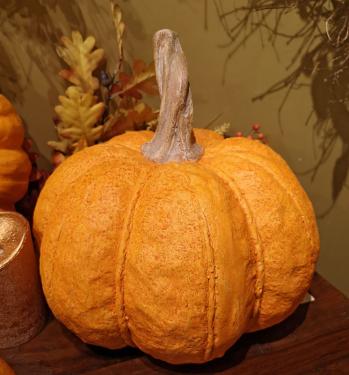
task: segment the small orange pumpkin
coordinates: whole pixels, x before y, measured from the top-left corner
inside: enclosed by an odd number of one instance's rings
[[[156,70],[160,94],[162,99],[157,132],[130,132],[75,154],[57,168],[48,180],[39,198],[34,215],[34,230],[41,247],[40,267],[44,291],[53,314],[85,342],[110,348],[120,348],[127,345],[136,346],[155,357],[173,363],[201,363],[220,356],[245,332],[261,329],[280,322],[294,311],[304,296],[310,284],[319,250],[318,232],[311,203],[296,178],[281,157],[260,142],[243,138],[224,139],[212,131],[191,128],[192,106],[185,59],[176,34],[168,30],[160,30],[154,37]]]
[[[11,103],[2,95],[0,95],[0,209],[5,210],[14,210],[14,203],[21,199],[26,192],[28,187],[29,177],[31,170],[31,164],[27,155],[21,148],[24,138],[24,130],[22,122]]]

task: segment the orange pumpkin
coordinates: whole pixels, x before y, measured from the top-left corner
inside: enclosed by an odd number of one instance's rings
[[[136,346],[155,357],[173,363],[201,363],[220,356],[245,332],[265,328],[283,320],[295,310],[309,287],[319,250],[318,232],[311,203],[285,161],[268,147],[256,141],[240,138],[224,139],[212,131],[200,129],[191,130],[192,105],[185,59],[176,35],[168,30],[161,30],[154,36],[156,72],[162,101],[157,132],[130,132],[75,154],[57,168],[48,180],[39,198],[34,217],[34,229],[41,246],[40,264],[43,287],[49,304],[55,316],[85,342],[110,348],[120,348],[127,345]]]
[[[29,176],[31,171],[31,164],[27,155],[21,148],[24,138],[24,129],[21,120],[11,103],[2,95],[0,95],[0,209],[5,210],[10,210],[14,209],[14,203],[22,198],[26,192],[28,187]]]

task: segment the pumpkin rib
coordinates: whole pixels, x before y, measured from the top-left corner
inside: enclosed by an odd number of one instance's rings
[[[115,278],[116,274],[115,273],[115,267],[114,265],[116,260],[118,260],[118,253],[119,249],[116,243],[118,242],[113,242],[113,245],[109,246],[111,253],[114,253],[113,249],[115,249],[115,260],[108,264],[108,273],[112,274],[111,278],[114,279],[114,285],[111,290],[110,295],[112,298],[111,302],[110,311],[113,311],[113,316],[109,316],[113,318],[113,323],[115,320],[115,326],[118,326],[117,330],[111,328],[110,324],[108,324],[108,331],[106,331],[106,335],[108,335],[110,339],[114,339],[118,341],[121,341],[120,326],[119,328],[118,310],[120,309],[120,305],[117,304],[115,300],[116,296],[115,292],[118,288],[117,281]],[[59,259],[60,266],[65,263],[63,256],[64,257],[69,257],[69,248],[66,247],[69,246],[69,238],[65,235],[65,245],[66,249],[63,254],[59,251],[62,247],[55,249],[54,242],[62,242],[57,240],[57,235],[52,239],[51,244],[48,243],[46,238],[48,231],[44,233],[43,244],[43,251],[44,249],[43,255],[47,260],[45,265],[47,270],[46,274],[51,274],[51,270],[52,264],[56,263],[55,259]],[[100,167],[98,171],[94,171],[94,174],[85,177],[81,176],[81,180],[75,181],[73,185],[75,189],[70,195],[70,199],[64,198],[64,208],[62,208],[60,212],[65,212],[65,207],[69,207],[71,200],[75,195],[77,190],[80,185],[82,189],[88,186],[88,180],[92,177],[96,182],[100,176],[101,177],[104,178],[105,173],[103,170],[106,165],[105,162],[99,164]],[[87,326],[81,325],[79,329],[81,336],[80,336],[84,341],[88,343],[97,345],[101,345],[101,342],[97,343],[89,340],[91,340],[90,332],[87,330]],[[66,220],[62,220],[66,218],[66,215],[59,214],[56,218],[52,217],[49,224],[51,228],[53,228],[52,223],[53,219],[56,223],[56,234],[58,234],[59,228],[57,225],[61,224],[65,225]],[[74,321],[73,319],[74,324],[72,325],[69,324],[69,315],[66,314],[64,323],[66,324],[68,328],[75,332],[77,331],[77,325],[79,321],[78,315],[75,314]],[[136,160],[132,161],[131,162],[130,168],[134,169],[133,165],[137,167],[137,171],[141,169],[142,164],[138,164],[137,158]],[[121,222],[122,226],[118,225],[118,230],[121,236],[124,229],[124,222]],[[107,169],[111,170],[113,167],[113,159],[107,164]],[[111,177],[115,178],[124,175],[116,172],[110,175]],[[117,346],[109,346],[105,343],[102,345],[113,349],[117,348],[121,346],[115,347]],[[114,226],[109,226],[109,232],[113,233]],[[55,301],[55,305],[59,307],[60,302],[57,298]],[[52,287],[56,290],[52,290],[52,293],[58,290],[57,284]],[[122,212],[127,212],[129,204],[127,203],[124,211]],[[116,213],[110,216],[114,217],[118,215],[118,211],[113,211]],[[56,252],[56,258],[52,258],[53,252]],[[130,195],[133,196],[134,190],[132,186],[131,187],[132,190]],[[124,157],[125,159],[130,156],[125,153]],[[139,176],[137,174],[136,179],[131,179],[136,182]],[[63,225],[63,235],[66,229]],[[84,309],[83,313],[91,310]],[[99,331],[100,335],[102,335],[104,331]],[[73,228],[69,233],[74,233]],[[79,237],[74,235],[74,238],[79,239]],[[126,346],[126,345],[122,339],[123,344],[122,346]],[[98,186],[103,187],[102,182]],[[60,284],[61,286],[63,282],[61,278]],[[79,223],[76,219],[74,223]],[[98,204],[95,200],[94,205]],[[108,286],[112,286],[112,284],[108,284]],[[115,223],[114,219],[110,219],[114,222]],[[87,249],[86,244],[84,247]],[[98,309],[101,307],[98,305]],[[76,204],[79,205],[78,201]],[[83,202],[79,204],[84,204]],[[69,220],[70,215],[68,215]],[[77,247],[75,245],[75,250]],[[117,168],[114,170],[117,171]],[[79,332],[76,333],[79,335]],[[110,237],[114,235],[110,235]],[[114,191],[117,192],[117,190]],[[118,205],[115,206],[118,207]],[[88,210],[88,208],[85,209]],[[88,235],[88,233],[85,234]],[[47,258],[50,257],[50,259]]]
[[[266,167],[266,164],[262,164],[255,160],[254,161],[250,158],[242,157],[241,154],[238,154],[233,156],[237,157],[252,164],[253,164],[259,168],[261,168],[278,183],[283,190],[291,199],[295,207],[296,207],[302,218],[302,220],[306,227],[306,231],[305,232],[308,239],[310,243],[312,251],[313,253],[315,246],[315,244],[310,233],[311,229],[311,225],[305,214],[298,201],[289,189],[286,188],[282,180],[275,175],[270,169],[271,168]],[[312,259],[314,254],[311,254]]]
[[[63,194],[71,189],[71,187],[86,171],[85,167],[77,169],[78,170],[72,168],[79,159],[77,159],[85,156],[91,149],[102,148],[102,145],[95,145],[90,148],[86,148],[75,154],[58,166],[50,176],[40,193],[39,198],[36,204],[33,220],[33,229],[36,240],[40,243],[42,242],[49,219],[50,208],[53,209]],[[106,161],[103,156],[107,157],[112,156],[111,151],[109,154],[108,146],[103,147],[104,156],[101,152],[100,160],[95,158],[96,162],[89,165],[91,169],[96,167]],[[75,173],[69,173],[71,168]],[[63,185],[60,180],[62,174]],[[48,191],[51,194],[46,197]],[[56,180],[61,182],[56,184]]]
[[[216,264],[215,249],[213,245],[209,226],[207,217],[199,201],[197,202],[205,224],[205,231],[207,238],[207,243],[209,244],[210,254],[210,263],[207,268],[207,277],[208,281],[207,294],[207,301],[208,305],[207,310],[207,343],[206,348],[204,352],[204,360],[206,361],[210,359],[214,350],[214,346],[216,334],[215,329],[215,322],[217,307],[217,292],[216,281],[218,276],[217,273]],[[210,270],[212,264],[213,276],[213,283],[209,282],[212,278]],[[210,302],[210,297],[212,293],[212,302]],[[211,283],[214,286],[210,287]],[[210,310],[210,305],[212,307]],[[212,289],[212,292],[209,291]]]
[[[230,139],[224,140],[223,143],[227,141],[233,143],[232,151],[235,157],[236,155],[245,161],[250,161],[250,158],[243,157],[241,154],[246,154],[260,158],[267,162],[265,163],[270,163],[270,159],[274,159],[279,165],[288,170],[295,183],[298,183],[290,168],[284,160],[278,154],[268,147],[260,143],[256,144],[254,148],[249,148],[248,150],[237,143],[245,143],[250,141],[241,138],[237,139]],[[260,164],[256,162],[254,164],[262,168],[267,171],[270,176],[282,186],[283,190],[286,191],[291,198],[292,202],[297,206],[298,210],[303,218],[307,217],[306,213],[302,209],[298,199],[293,195],[292,195],[281,181],[282,179],[275,178],[275,176],[270,170],[265,167],[265,164]],[[310,240],[311,245],[313,250],[315,249],[315,243],[312,239],[312,236],[308,233],[311,231],[307,231],[307,236]],[[309,229],[312,227],[310,222],[308,220],[307,224]],[[224,154],[228,150],[224,150],[224,153],[219,149],[218,150],[219,153]],[[316,254],[313,252],[312,256],[316,259]],[[302,191],[303,195],[307,198],[306,194]],[[264,152],[258,152],[261,150]]]
[[[125,281],[126,265],[127,249],[131,234],[133,226],[133,219],[137,203],[140,199],[141,193],[145,185],[145,181],[149,178],[153,169],[150,167],[148,171],[145,175],[140,175],[137,182],[137,187],[135,190],[134,196],[129,205],[129,209],[125,218],[125,225],[121,235],[121,243],[120,247],[122,256],[121,255],[120,274],[116,276],[118,280],[119,277],[119,282],[115,285],[119,285],[120,297],[120,302],[116,297],[116,302],[117,304],[119,301],[120,311],[117,307],[118,314],[117,315],[120,319],[119,324],[120,330],[120,334],[122,338],[127,344],[131,346],[135,346],[135,345],[132,339],[132,333],[130,330],[128,322],[128,317],[126,312],[125,297]],[[119,311],[121,312],[119,315]],[[118,267],[117,272],[118,274]]]
[[[292,232],[289,226],[285,233],[287,237],[287,247],[277,248],[284,245],[283,238],[279,237],[280,243],[276,241],[276,246],[271,245],[270,252],[268,245],[268,237],[273,236],[273,232],[264,228],[269,227],[263,220],[263,210],[255,212],[255,218],[260,234],[261,241],[264,248],[264,256],[265,276],[263,293],[259,313],[256,320],[252,321],[248,331],[265,328],[275,324],[291,314],[300,302],[310,283],[310,278],[314,270],[314,261],[309,256],[310,252],[308,234],[316,236],[312,226],[310,233],[301,229],[302,217],[296,207],[293,199],[285,193],[284,188],[266,169],[252,163],[249,158],[238,157],[232,150],[226,147],[225,160],[221,153],[218,158],[209,158],[208,162],[216,169],[221,165],[231,176],[235,176],[240,188],[246,186],[245,195],[254,211],[259,203],[267,197],[272,205],[274,189],[277,197],[282,197],[287,203],[278,203],[283,207],[284,219],[293,218],[295,228],[299,228],[301,235],[291,241],[296,232]],[[300,203],[303,197],[301,189],[295,180],[288,180],[288,175],[292,172],[282,166],[274,167],[272,155],[269,159],[258,158],[261,165],[267,164],[272,171],[277,168],[279,179],[287,181],[290,187],[294,186],[294,193]],[[251,184],[255,185],[254,180],[257,175],[267,184],[258,187],[263,190],[252,193],[249,187],[249,178]],[[302,238],[296,252],[292,251],[294,242],[298,240],[298,237]],[[289,284],[283,273],[279,273],[279,267],[283,269],[291,279]],[[279,266],[275,268],[273,259],[278,259]],[[245,141],[246,148],[254,146],[253,140],[248,145]],[[309,216],[309,221],[311,225],[312,216],[306,211]],[[305,211],[307,207],[307,199],[304,203]],[[286,284],[284,289],[281,280]],[[259,226],[260,222],[267,226]],[[270,256],[274,252],[276,257]],[[274,309],[272,304],[277,304]],[[269,181],[269,186],[266,181]]]
[[[196,201],[200,213],[203,219],[205,226],[205,230],[201,232],[203,232],[203,236],[205,239],[205,243],[208,243],[210,251],[210,259],[207,268],[207,307],[206,311],[207,319],[207,340],[206,347],[204,350],[204,361],[208,361],[211,357],[214,350],[214,344],[216,335],[215,328],[215,322],[217,307],[217,294],[216,281],[218,277],[216,269],[215,249],[212,242],[212,238],[209,225],[208,220],[203,208],[198,199],[196,199],[195,192],[191,189],[189,189],[190,183],[188,183],[188,189],[192,196],[193,201]],[[211,173],[213,171],[207,170]],[[212,278],[211,272],[214,276]],[[213,278],[213,284],[211,281]],[[212,295],[214,297],[209,297]]]
[[[266,163],[270,163],[270,159],[274,159],[277,165],[280,166],[277,170],[280,171],[282,167],[289,172],[289,176],[294,181],[292,182],[299,185],[299,182],[294,175],[292,171],[285,161],[275,152],[273,150],[262,144],[258,144],[258,148],[264,149],[262,150],[268,154],[259,152],[255,149],[249,150],[244,149],[240,147],[234,147],[234,155],[236,151],[241,158],[241,153],[254,155],[255,157],[263,159]],[[310,220],[306,219],[311,215],[314,216],[313,209],[311,206],[310,201],[304,211],[298,199],[293,195],[289,194],[293,203],[297,206],[301,215],[307,222],[309,230],[305,233],[309,239],[311,244],[312,250],[311,256],[314,263],[316,262],[318,255],[318,250],[319,244],[317,244],[318,240],[317,229],[311,224]],[[273,173],[268,170],[268,174],[270,175],[282,186],[283,190],[289,192],[287,188],[281,183],[282,179],[275,179]],[[299,191],[308,203],[308,197],[304,191],[305,190],[300,189]],[[315,232],[315,236],[316,240],[314,242],[313,237],[310,233],[313,228]],[[242,158],[246,161],[248,158]],[[267,169],[264,167],[265,171]],[[257,164],[260,166],[261,164]]]
[[[196,202],[198,208],[202,218],[205,225],[205,230],[202,231],[202,235],[205,240],[204,243],[207,243],[210,251],[210,255],[206,273],[207,275],[207,291],[206,295],[207,303],[206,311],[207,321],[207,332],[206,347],[203,351],[203,358],[205,362],[210,360],[212,354],[214,350],[214,344],[216,335],[215,330],[215,321],[217,306],[217,294],[216,281],[218,276],[216,271],[215,250],[213,244],[207,217],[202,206],[201,207],[200,200],[196,199],[195,192],[191,187],[188,178],[188,190],[192,197],[193,202]],[[211,268],[213,271],[213,278],[211,272]],[[210,282],[213,280],[213,283]]]
[[[20,117],[14,112],[4,115],[0,115],[0,122],[1,126],[0,133],[0,148],[5,149],[20,149],[23,143],[24,139],[24,129]]]
[[[311,278],[310,278],[314,271],[314,266],[316,259],[316,246],[311,234],[312,228],[310,221],[307,217],[306,212],[304,212],[298,201],[289,189],[284,185],[283,181],[266,166],[266,163],[260,163],[254,159],[244,157],[239,154],[233,154],[238,159],[243,160],[259,168],[263,169],[265,173],[271,177],[280,187],[285,194],[289,197],[294,207],[300,216],[304,227],[305,238],[309,241],[309,243],[311,250],[308,255],[308,259],[309,263],[312,267],[312,271],[309,273],[308,282],[310,283]],[[296,308],[304,297],[306,291],[302,291],[304,292],[299,296],[298,300],[295,300],[293,309],[288,312],[287,316],[289,316]],[[261,327],[255,325],[255,322],[252,322],[248,331],[254,331],[261,328]],[[266,325],[263,325],[262,328],[266,328],[270,326],[270,324]],[[278,321],[273,321],[273,325],[281,321],[280,320],[276,320]],[[263,296],[262,294],[261,303],[263,300]]]
[[[199,199],[196,199],[195,191],[189,189],[194,201],[196,202],[203,220],[202,220],[205,225],[205,230],[202,231],[209,250],[209,262],[207,268],[207,313],[206,311],[207,319],[207,342],[206,347],[204,350],[204,362],[208,361],[212,359],[212,355],[215,349],[215,339],[217,335],[215,321],[216,323],[217,303],[217,281],[218,277],[216,263],[216,250],[213,244],[210,228],[207,216],[201,204]],[[203,168],[216,178],[221,180],[219,176],[216,173],[212,173],[212,170],[208,168]],[[190,184],[188,182],[188,189]]]
[[[172,363],[190,362],[190,358],[195,358],[195,362],[200,363],[206,361],[205,354],[209,322],[207,309],[208,287],[207,283],[210,264],[210,253],[202,210],[211,209],[207,195],[204,202],[198,197],[198,184],[200,180],[199,191],[204,190],[205,182],[205,177],[214,177],[215,182],[210,183],[214,198],[216,190],[212,186],[218,186],[217,179],[211,172],[206,172],[202,167],[188,163],[178,164],[156,166],[147,181],[136,206],[136,214],[129,247],[129,255],[126,266],[126,309],[130,317],[129,321],[136,345],[145,352],[158,358],[169,361],[172,355]],[[180,218],[179,212],[186,216],[182,219],[189,226],[181,227],[185,232],[185,227],[191,228],[191,222],[196,231],[188,230],[190,243],[196,243],[198,248],[189,246],[182,231],[173,232],[172,228],[177,226],[177,220],[173,222],[173,216]],[[182,275],[177,272],[175,277],[180,277],[185,280],[182,284],[188,284],[190,279],[189,289],[182,292],[166,277],[178,267],[183,267],[188,271],[183,271]],[[154,236],[164,242],[164,247],[169,246],[168,256],[157,247],[152,234],[146,235],[152,227],[152,221],[158,222],[159,233],[168,233]],[[147,285],[151,291],[149,294],[138,288],[138,272],[142,273],[143,266],[148,271],[150,279],[154,281]],[[156,308],[156,300],[159,304],[166,303],[165,311],[159,317],[152,331],[150,321],[161,313],[159,308]],[[149,267],[148,257],[156,262],[164,271],[159,271],[159,266],[155,270]],[[163,216],[162,206],[174,207],[173,215],[167,210],[168,215]],[[175,300],[182,301],[181,307],[177,309],[167,302]],[[168,337],[168,342],[161,355],[156,353],[166,341]],[[215,281],[214,275],[210,274],[210,292]],[[173,251],[179,254],[172,259],[171,243],[174,245]],[[154,272],[160,276],[160,282],[157,286]],[[138,261],[140,253],[145,259],[145,264]],[[200,259],[198,266],[188,259]],[[187,355],[180,358],[181,347]],[[194,320],[185,321],[187,313]],[[177,237],[172,241],[170,232]],[[195,279],[189,269],[197,274]],[[174,317],[178,313],[178,323]],[[159,200],[153,202],[155,195]],[[193,287],[193,283],[197,284],[197,289]],[[149,336],[144,333],[150,330]],[[169,199],[167,192],[172,195]],[[156,314],[149,312],[156,310]],[[160,217],[165,219],[159,222]],[[180,256],[183,249],[183,258]],[[200,327],[199,331],[194,329]]]
[[[50,247],[50,254],[51,262],[49,262],[49,263],[51,267],[49,272],[44,271],[43,263],[40,261],[39,265],[40,269],[40,273],[42,280],[43,288],[45,292],[46,298],[49,299],[51,294],[53,277],[52,276],[55,272],[55,268],[57,253],[57,246],[55,246],[53,252]],[[55,238],[55,243],[58,243],[61,235],[65,220],[65,216],[63,216],[60,224],[60,228],[56,240]],[[45,246],[41,246],[41,252],[40,257],[45,257],[46,255]],[[43,235],[42,239],[42,243],[43,245],[45,239],[45,235]],[[49,275],[52,277],[47,278],[47,275]],[[47,268],[47,266],[44,267]]]
[[[105,144],[98,144],[80,151],[72,156],[63,163],[59,165],[44,185],[35,208],[34,215],[33,229],[35,237],[40,244],[49,218],[50,212],[59,201],[60,197],[71,188],[72,184],[90,169],[97,168],[108,160],[119,157],[118,153],[113,150],[122,149],[133,152],[135,156],[139,156],[139,152],[131,149],[122,144],[114,144],[109,142]],[[100,152],[98,158],[88,157],[89,153],[94,153],[97,149]],[[76,169],[75,166],[82,162],[83,160],[85,162]]]
[[[316,247],[311,235],[310,236],[311,227],[311,223],[306,218],[308,217],[301,207],[297,198],[286,188],[281,179],[276,177],[276,176],[270,169],[266,167],[266,164],[259,163],[243,156],[240,154],[247,154],[264,160],[268,163],[270,163],[270,159],[267,158],[263,153],[259,152],[255,149],[249,149],[247,150],[242,147],[234,145],[234,147],[231,151],[234,155],[243,160],[251,163],[263,169],[278,183],[291,199],[294,204],[297,208],[303,219],[303,221],[307,226],[306,235],[311,245],[312,251],[312,258],[316,259],[316,254],[314,254],[314,250]],[[288,169],[289,169],[288,165],[285,162],[279,155],[268,148],[261,144],[257,146],[262,146],[268,153],[270,157],[276,158],[277,162]],[[232,141],[229,138],[228,141]],[[241,139],[238,140],[241,141]],[[226,152],[226,150],[223,151]]]
[[[216,167],[216,169],[212,168],[209,164],[205,163],[205,159],[200,163],[211,172],[212,172],[224,183],[228,185],[229,187],[239,199],[241,208],[245,216],[249,233],[249,237],[253,242],[252,248],[254,249],[254,254],[252,254],[253,262],[255,266],[256,277],[255,288],[255,301],[253,313],[253,317],[257,316],[260,309],[264,286],[264,264],[263,247],[260,238],[259,232],[250,207],[247,200],[244,196],[233,177],[227,175],[223,169]]]
[[[24,176],[21,180],[12,180],[9,178],[3,178],[0,185],[0,201],[5,203],[6,202],[10,201],[14,203],[15,202],[21,199],[27,190],[28,188],[28,180],[26,180]]]

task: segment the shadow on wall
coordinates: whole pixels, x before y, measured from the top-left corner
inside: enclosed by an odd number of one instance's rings
[[[87,2],[52,0],[0,0],[0,22],[1,26],[0,33],[0,54],[1,58],[0,69],[0,91],[12,101],[19,103],[23,103],[23,92],[27,86],[35,86],[36,82],[32,82],[32,71],[38,69],[52,90],[49,98],[56,101],[58,94],[61,90],[61,83],[57,73],[61,67],[56,51],[56,47],[62,35],[70,35],[72,30],[78,30],[84,35],[91,34],[95,36],[99,44],[101,40],[109,41],[105,36],[109,34],[109,27],[113,27],[109,11],[110,5],[108,0],[91,0]],[[116,61],[116,45],[108,60]],[[105,20],[110,17],[110,26]]]
[[[22,93],[27,85],[31,83],[31,74],[34,63],[45,77],[51,86],[57,88],[57,83],[52,72],[52,67],[57,72],[59,64],[56,56],[55,45],[62,34],[62,29],[60,25],[57,21],[57,13],[64,14],[71,28],[78,28],[83,31],[87,29],[79,6],[76,2],[64,2],[56,0],[43,1],[29,0],[14,0],[5,2],[4,0],[0,10],[0,22],[2,26],[0,33],[0,53],[1,57],[0,74],[0,91],[3,93],[12,101],[22,102],[23,98]],[[20,51],[25,51],[29,58],[28,63],[24,64]],[[15,44],[20,43],[20,48]]]
[[[302,1],[290,0],[282,2],[275,0],[257,0],[246,6],[246,2],[238,1],[225,10],[222,0],[214,0],[217,14],[229,41],[223,48],[228,48],[223,75],[225,75],[227,65],[238,50],[259,33],[262,45],[267,42],[273,46],[277,58],[278,56],[277,42],[283,41],[288,45],[297,46],[288,66],[289,73],[258,96],[254,97],[252,101],[261,100],[274,93],[284,90],[284,96],[279,108],[279,123],[281,127],[281,115],[283,108],[291,93],[304,87],[310,89],[313,105],[305,124],[312,123],[314,136],[320,144],[320,154],[316,163],[311,169],[298,173],[305,175],[310,175],[313,182],[319,169],[329,158],[337,141],[341,142],[342,148],[341,155],[336,159],[332,172],[332,203],[328,209],[318,216],[322,217],[330,212],[343,188],[349,187],[346,183],[349,167],[349,2],[338,0],[333,1],[321,0],[306,0]],[[285,20],[291,12],[298,16],[298,25],[291,30],[285,30]]]

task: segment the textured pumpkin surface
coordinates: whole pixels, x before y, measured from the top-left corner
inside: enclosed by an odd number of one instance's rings
[[[31,169],[31,164],[26,153],[21,148],[24,138],[24,130],[21,119],[16,113],[14,108],[8,100],[2,95],[0,95],[0,208],[11,208],[15,202],[22,198],[27,190],[29,177]]]
[[[40,265],[44,292],[55,316],[86,342],[111,348],[133,345],[158,358],[174,363],[203,362],[222,355],[246,331],[264,328],[281,321],[294,311],[308,289],[319,250],[319,241],[312,206],[296,178],[282,159],[268,147],[258,142],[241,138],[225,139],[208,130],[194,129],[196,140],[206,151],[198,162],[156,164],[144,158],[140,151],[140,146],[154,137],[152,132],[130,132],[114,138],[105,144],[91,147],[72,156],[58,167],[48,180],[39,198],[34,216],[34,232],[41,245]]]

